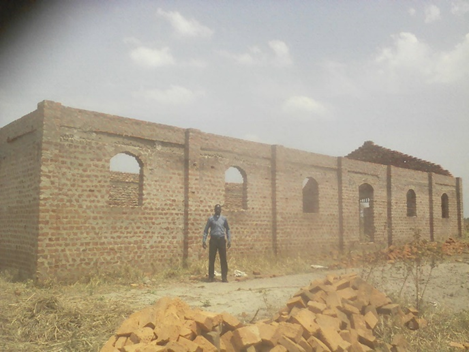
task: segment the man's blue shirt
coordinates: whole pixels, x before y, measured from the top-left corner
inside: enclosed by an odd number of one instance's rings
[[[203,241],[205,242],[209,233],[210,228],[210,237],[224,237],[226,232],[227,241],[230,242],[231,240],[231,235],[230,230],[227,219],[222,215],[212,215],[208,220],[204,230]]]

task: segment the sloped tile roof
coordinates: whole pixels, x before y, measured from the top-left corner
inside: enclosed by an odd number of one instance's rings
[[[366,141],[363,145],[346,156],[344,157],[351,159],[374,163],[385,165],[390,165],[398,167],[421,171],[434,173],[448,176],[452,176],[450,172],[444,169],[439,165],[404,154],[400,152],[388,149],[375,144],[371,141]]]

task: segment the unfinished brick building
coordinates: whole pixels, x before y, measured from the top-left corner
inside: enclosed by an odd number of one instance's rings
[[[232,251],[241,254],[312,252],[325,246],[340,248],[367,241],[393,243],[411,239],[417,229],[429,241],[462,235],[462,181],[439,166],[368,143],[345,157],[334,157],[204,133],[198,130],[180,128],[66,107],[52,101],[42,101],[35,111],[0,129],[0,269],[15,268],[40,281],[50,277],[69,279],[98,270],[112,270],[127,265],[149,271],[206,254],[201,249],[202,230],[216,203],[224,204],[224,213],[230,221],[234,238]],[[113,157],[124,154],[130,156],[137,166],[137,172],[116,172],[110,168]],[[225,172],[232,167],[238,170],[242,181],[238,183],[226,183]]]

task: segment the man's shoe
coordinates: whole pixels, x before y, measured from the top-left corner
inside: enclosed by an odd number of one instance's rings
[[[227,283],[228,282],[227,278],[223,278],[222,281],[222,282]]]
[[[208,281],[210,282],[214,282],[214,280],[215,282],[214,277],[209,277]]]

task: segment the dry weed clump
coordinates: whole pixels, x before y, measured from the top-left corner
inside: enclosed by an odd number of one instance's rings
[[[407,341],[408,351],[420,351],[447,352],[465,349],[455,349],[455,345],[466,346],[466,350],[469,349],[469,311],[463,311],[456,313],[450,312],[440,309],[434,309],[426,308],[425,313],[421,315],[427,322],[426,326],[414,331],[407,329],[401,325],[393,321],[393,317],[387,316],[381,318],[377,327],[376,332],[380,339],[388,343],[401,337]]]
[[[59,298],[48,291],[36,290],[33,294],[9,305],[7,310],[2,301],[2,315],[0,323],[0,339],[3,345],[2,351],[96,351],[103,342],[103,337],[112,333],[115,326],[120,324],[132,310],[119,302],[101,302],[91,297],[80,301],[79,305],[69,302],[64,298]]]

